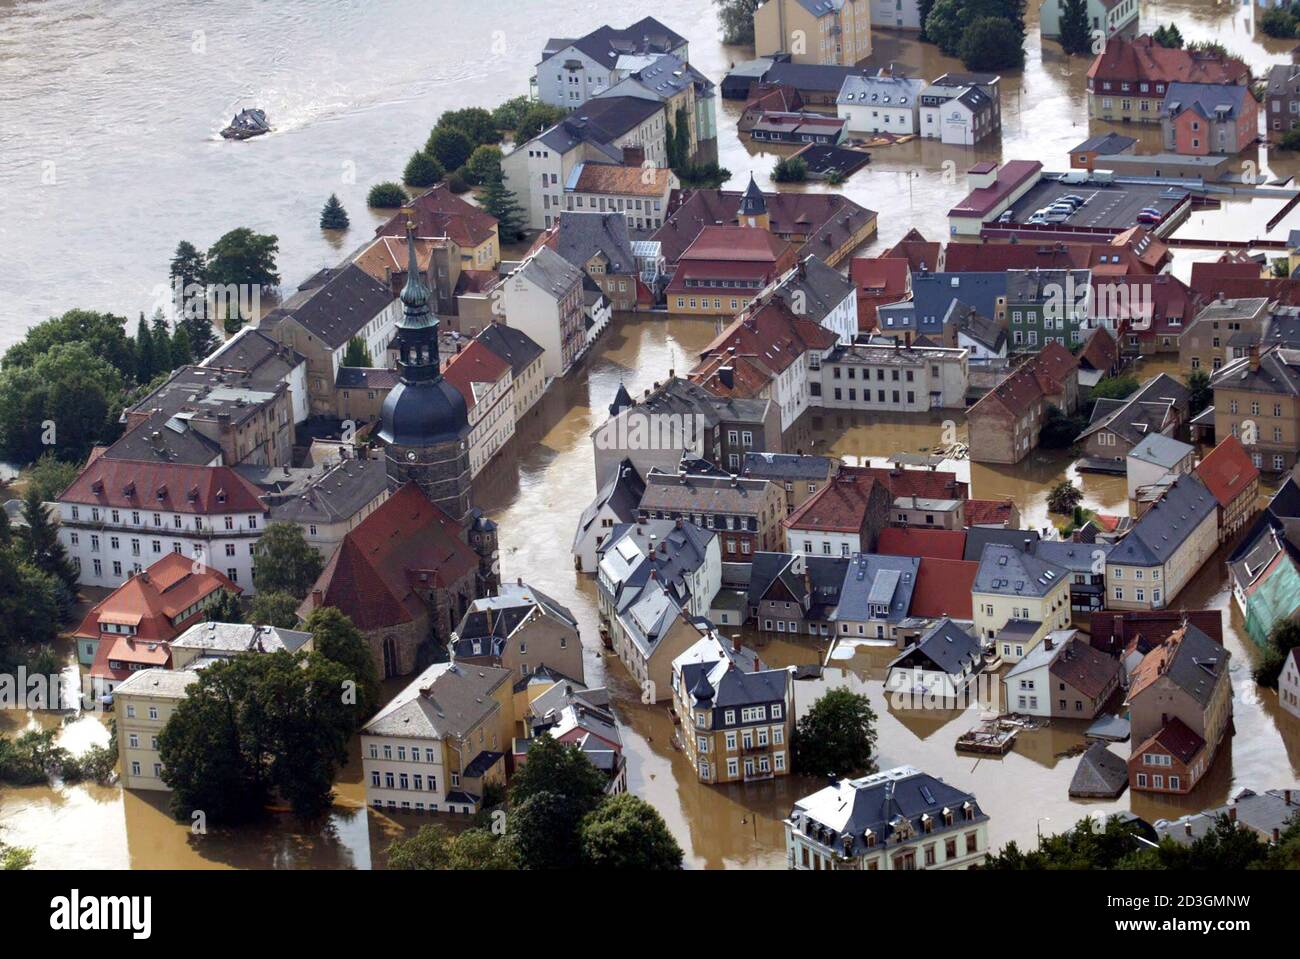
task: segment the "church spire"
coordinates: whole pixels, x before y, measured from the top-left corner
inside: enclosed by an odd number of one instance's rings
[[[407,277],[400,294],[404,310],[403,316],[397,327],[395,340],[399,355],[398,366],[403,379],[408,381],[427,380],[438,377],[440,365],[438,345],[439,322],[429,305],[430,292],[422,277],[417,260],[415,240],[415,225],[412,211],[407,209]]]
[[[430,292],[422,277],[418,267],[415,242],[415,224],[412,211],[407,209],[408,218],[406,226],[407,260],[407,272],[406,281],[400,294],[404,307],[404,316],[401,326],[408,328],[417,328],[438,324],[429,307]]]

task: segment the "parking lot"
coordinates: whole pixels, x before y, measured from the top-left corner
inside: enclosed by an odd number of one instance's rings
[[[1057,231],[1081,228],[1121,231],[1138,224],[1138,212],[1148,207],[1160,212],[1161,220],[1157,223],[1145,223],[1141,225],[1164,232],[1171,224],[1170,217],[1188,197],[1187,191],[1180,188],[1157,185],[1126,183],[1118,184],[1068,183],[1053,179],[1043,179],[1011,206],[1012,222],[1005,224],[988,224],[1001,226],[1022,225],[1036,212],[1069,195],[1083,198],[1084,204],[1062,222],[1050,224]]]

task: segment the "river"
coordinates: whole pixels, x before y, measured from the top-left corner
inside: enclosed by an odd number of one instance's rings
[[[132,315],[153,308],[172,248],[183,237],[202,247],[241,224],[280,236],[280,270],[290,286],[357,244],[380,219],[363,206],[368,185],[396,175],[443,109],[495,103],[526,91],[528,74],[547,36],[581,34],[611,15],[608,6],[527,1],[455,7],[455,29],[438,28],[453,6],[445,2],[233,3],[128,0],[91,11],[71,0],[0,2],[0,312],[0,349],[18,339],[29,324],[76,305]],[[500,524],[503,573],[523,576],[573,609],[586,641],[589,679],[615,688],[629,762],[630,787],[658,807],[695,867],[783,865],[782,815],[815,784],[794,777],[740,787],[701,787],[672,741],[673,728],[666,708],[641,706],[620,666],[598,647],[594,585],[571,571],[568,545],[577,517],[595,489],[590,439],[621,379],[634,394],[685,361],[715,333],[712,321],[636,317],[617,320],[582,373],[554,387],[475,496]],[[881,695],[885,652],[873,651],[796,689],[802,710],[828,685],[846,684],[869,694],[879,716],[880,764],[911,763],[975,792],[991,817],[990,839],[997,844],[1065,827],[1085,813],[1131,808],[1149,819],[1220,803],[1234,786],[1272,787],[1300,776],[1300,724],[1252,689],[1249,644],[1234,610],[1225,639],[1236,660],[1236,737],[1194,795],[1177,803],[1124,796],[1118,803],[1074,804],[1065,796],[1074,761],[1056,758],[1081,742],[1080,729],[1062,723],[1024,736],[1005,759],[977,761],[954,753],[952,741],[974,715],[893,713]],[[34,847],[38,867],[167,868],[312,867],[363,868],[382,864],[384,846],[415,824],[364,810],[356,744],[327,826],[308,832],[281,818],[258,828],[196,836],[167,816],[165,797],[89,786],[0,790],[3,841]],[[1053,47],[1040,51],[1033,3],[1024,78],[1006,77],[1001,142],[974,152],[920,141],[883,150],[842,189],[881,215],[876,249],[916,226],[936,240],[947,233],[946,211],[965,191],[961,176],[944,175],[984,158],[1035,158],[1060,169],[1069,146],[1088,135],[1081,59],[1068,61]],[[1216,39],[1262,70],[1292,45],[1250,37],[1250,6],[1167,0],[1144,7],[1143,24],[1174,20],[1188,39]],[[840,455],[881,456],[935,444],[943,418],[921,416],[888,421],[836,414],[810,424],[820,448]],[[720,45],[714,9],[704,0],[620,4],[617,23],[652,14],[690,39],[692,63],[715,79],[750,51]],[[1037,454],[1013,471],[969,466],[973,496],[1014,498],[1028,526],[1046,523],[1045,494],[1070,468],[1062,457]],[[774,156],[751,150],[734,136],[738,103],[721,101],[719,160],[742,186],[750,171],[767,188]],[[1184,229],[1195,235],[1253,235],[1281,201],[1255,199],[1201,215]],[[928,47],[881,32],[871,63],[905,62],[930,77],[961,66]],[[226,143],[215,133],[243,103],[267,108],[277,132],[247,143]],[[350,239],[334,243],[315,228],[320,204],[336,191],[353,217]],[[1223,564],[1208,563],[1183,599],[1229,608]],[[1089,508],[1123,509],[1124,486],[1112,478],[1079,475]],[[817,662],[820,647],[770,640],[760,650],[772,665]],[[93,716],[65,725],[60,742],[75,750],[108,736]],[[55,715],[0,714],[0,732],[60,722]],[[1198,255],[1180,254],[1180,271]]]

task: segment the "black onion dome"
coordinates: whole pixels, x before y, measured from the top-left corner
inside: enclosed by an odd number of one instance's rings
[[[468,413],[464,399],[457,389],[440,376],[436,380],[403,381],[391,390],[382,407],[380,439],[385,444],[402,446],[425,447],[461,439],[468,431]]]

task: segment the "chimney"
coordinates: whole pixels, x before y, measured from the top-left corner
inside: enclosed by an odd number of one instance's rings
[[[317,587],[311,592],[313,608],[319,608],[323,603],[323,591]]]
[[[739,654],[742,650],[741,638],[739,634],[733,634],[732,639],[732,646],[733,652]]]
[[[905,338],[906,348],[910,350],[912,345],[912,334],[910,330],[905,332]]]
[[[1049,651],[1053,650],[1054,646],[1054,641],[1049,634],[1049,636],[1045,637],[1043,641],[1044,650]]]
[[[734,388],[734,371],[732,367],[728,366],[723,366],[718,368],[717,374],[720,382],[725,388],[730,389]]]
[[[1249,348],[1249,367],[1251,371],[1258,371],[1260,367],[1260,350],[1258,344],[1252,344]]]
[[[1236,823],[1237,819],[1237,810],[1235,804],[1230,806],[1228,810],[1228,816],[1231,822]]]
[[[1185,834],[1190,837],[1193,833],[1192,824],[1190,820],[1185,823]]]
[[[1024,552],[1028,553],[1032,552],[1032,540],[1029,538],[1025,538],[1023,541],[1024,548]]]

